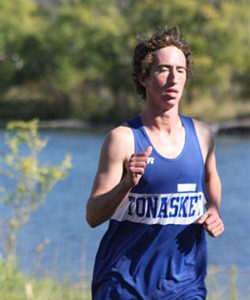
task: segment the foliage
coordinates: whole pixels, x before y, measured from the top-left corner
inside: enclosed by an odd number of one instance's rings
[[[237,272],[237,270],[235,266],[232,266],[230,274],[229,282],[231,282],[229,294],[230,294],[230,299],[228,300],[237,300],[239,296],[238,297],[238,292],[236,284]]]
[[[13,258],[4,259],[0,258],[1,270],[2,274],[1,275],[0,282],[4,299],[13,300],[31,299],[42,300],[52,300],[56,299],[65,300],[87,300],[91,299],[90,293],[90,289],[86,288],[88,283],[81,280],[81,284],[74,285],[71,283],[63,282],[59,283],[54,279],[50,277],[44,277],[40,279],[31,278],[21,273],[18,269],[16,260]],[[220,284],[220,273],[226,270],[219,270],[211,265],[209,268],[207,283],[208,287],[208,300],[236,300],[240,299],[238,292],[238,289],[235,283],[235,278],[237,271],[236,267],[232,266],[229,273],[228,280],[228,286]],[[217,285],[211,284],[211,281],[218,284]],[[231,293],[233,289],[235,291]]]
[[[250,300],[250,296],[248,292],[249,290],[247,286],[245,288],[243,292],[240,288],[239,289],[237,284],[238,270],[235,265],[231,265],[227,270],[223,267],[213,266],[211,264],[208,268],[208,273],[206,283],[208,290],[208,295],[207,300],[218,300],[222,299],[235,300],[242,299],[244,293],[244,300]]]
[[[37,4],[31,0],[17,0],[13,1],[1,1],[1,29],[0,34],[1,46],[0,61],[1,65],[0,72],[0,87],[2,92],[15,85],[20,83],[22,80],[19,75],[21,71],[26,68],[26,64],[29,64],[35,51],[35,55],[38,55],[36,48],[26,54],[22,53],[25,48],[26,41],[30,39],[36,40],[40,39],[41,32],[38,27],[42,26],[43,29],[45,24],[43,19],[38,17],[36,13],[37,9]]]
[[[145,32],[149,35],[160,28],[177,24],[190,44],[194,55],[195,76],[189,84],[185,95],[188,105],[199,102],[204,97],[214,108],[225,99],[232,100],[238,99],[249,100],[249,62],[248,55],[249,37],[248,33],[250,5],[246,0],[215,1],[209,0],[178,0],[141,1],[119,0],[102,1],[98,0],[50,0],[47,5],[31,0],[4,1],[4,27],[3,36],[4,46],[2,50],[0,74],[0,87],[3,92],[0,102],[15,99],[20,100],[22,93],[15,93],[16,90],[30,90],[31,84],[36,95],[29,94],[30,99],[47,99],[48,107],[56,100],[61,102],[66,113],[62,116],[103,121],[120,121],[139,110],[142,104],[135,93],[131,77],[131,58],[137,36]],[[40,113],[38,109],[33,111],[33,115]],[[58,109],[59,118],[61,113]]]
[[[53,300],[57,299],[64,300],[90,300],[90,293],[89,289],[84,288],[84,283],[80,286],[75,286],[66,282],[60,284],[51,278],[49,277],[44,277],[40,280],[26,276],[18,270],[16,261],[14,257],[6,259],[0,258],[1,272],[0,285],[1,283],[1,295],[7,300],[21,300],[25,299],[48,300]]]
[[[12,253],[14,249],[17,234],[21,227],[28,221],[31,216],[45,200],[48,193],[56,183],[66,177],[67,172],[71,165],[71,158],[69,154],[66,155],[64,160],[61,164],[57,166],[49,164],[43,164],[39,163],[38,154],[46,145],[47,141],[40,140],[38,133],[38,120],[33,120],[29,122],[17,121],[8,122],[7,129],[5,138],[5,142],[9,149],[4,155],[3,160],[4,166],[1,171],[7,182],[9,190],[3,186],[1,187],[2,197],[2,204],[10,204],[13,213],[8,217],[8,224],[7,249]]]

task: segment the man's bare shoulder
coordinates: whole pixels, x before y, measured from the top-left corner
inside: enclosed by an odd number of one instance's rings
[[[134,141],[133,134],[131,128],[126,125],[127,124],[123,124],[117,127],[116,127],[109,132],[104,142],[104,148],[106,148],[106,151],[110,153],[112,156],[116,154],[119,156],[121,155],[122,157],[126,158],[132,154],[134,150]]]
[[[193,119],[193,120],[197,133],[203,137],[204,139],[209,140],[213,139],[214,135],[214,133],[211,126],[205,122],[195,119]]]
[[[200,144],[204,158],[205,161],[207,156],[212,151],[213,151],[215,147],[215,136],[211,126],[205,122],[199,120],[193,119],[193,120],[197,134]]]
[[[128,142],[132,142],[133,140],[133,134],[131,128],[126,125],[126,124],[119,125],[121,126],[116,127],[110,131],[107,137],[111,141],[117,143],[127,144]]]

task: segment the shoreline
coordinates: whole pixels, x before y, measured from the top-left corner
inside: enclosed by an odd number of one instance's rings
[[[211,123],[210,125],[213,131],[216,135],[223,134],[233,134],[231,133],[240,134],[250,134],[250,117],[246,118],[238,119],[234,119],[222,121]]]
[[[39,129],[46,130],[52,129],[53,130],[79,130],[88,131],[92,130],[99,131],[105,131],[115,127],[117,124],[108,123],[102,124],[95,124],[91,122],[86,121],[77,119],[58,119],[54,120],[43,120],[39,121]],[[211,128],[216,135],[223,134],[233,134],[231,133],[240,134],[250,134],[250,117],[246,118],[234,119],[210,123]],[[6,125],[10,120],[0,120],[0,129],[4,129]]]

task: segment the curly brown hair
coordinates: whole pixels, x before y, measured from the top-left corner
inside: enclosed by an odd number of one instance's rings
[[[141,95],[145,100],[146,96],[146,91],[137,78],[140,73],[141,78],[145,79],[149,76],[152,65],[153,65],[154,53],[156,51],[167,46],[174,46],[178,48],[182,51],[186,58],[187,80],[191,78],[193,74],[192,62],[191,57],[191,52],[190,48],[188,44],[181,36],[180,29],[176,26],[172,27],[172,28],[157,32],[149,38],[142,39],[135,47],[132,65],[133,69],[133,73],[132,74],[134,83],[135,83],[137,93]]]

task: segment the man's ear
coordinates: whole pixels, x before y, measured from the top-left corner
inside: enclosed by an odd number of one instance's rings
[[[144,88],[146,84],[146,80],[144,76],[141,75],[143,74],[139,73],[137,74],[137,78],[140,84],[141,84]]]

